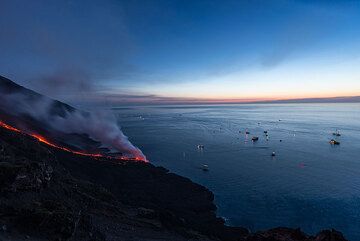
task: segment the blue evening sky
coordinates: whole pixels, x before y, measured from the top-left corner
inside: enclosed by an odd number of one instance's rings
[[[0,73],[28,87],[53,97],[72,102],[163,102],[183,100],[201,100],[238,101],[293,98],[345,96],[360,95],[360,1],[259,1],[171,0],[79,1],[1,0],[0,5]]]

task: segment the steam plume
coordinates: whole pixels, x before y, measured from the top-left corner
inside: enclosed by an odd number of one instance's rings
[[[114,116],[104,112],[88,112],[80,111],[70,106],[43,96],[17,85],[9,80],[0,77],[0,112],[20,118],[25,116],[37,121],[38,123],[42,123],[46,129],[69,134],[86,134],[92,139],[99,142],[105,147],[113,151],[117,151],[133,157],[137,157],[146,160],[142,152],[130,142],[126,136],[125,136],[116,122]]]

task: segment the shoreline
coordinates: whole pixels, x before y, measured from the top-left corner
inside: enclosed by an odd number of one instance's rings
[[[195,183],[189,179],[170,172],[162,167],[157,167],[149,163],[100,161],[95,158],[75,155],[47,146],[33,138],[1,128],[0,133],[0,143],[3,150],[11,155],[0,155],[0,169],[1,173],[12,170],[14,176],[3,177],[1,190],[4,194],[0,199],[0,211],[6,211],[8,215],[0,217],[0,221],[4,228],[0,233],[0,237],[12,238],[21,236],[28,240],[43,240],[44,235],[52,239],[61,235],[60,240],[88,240],[82,236],[84,232],[97,233],[97,240],[114,240],[110,237],[130,236],[124,240],[158,240],[151,238],[159,235],[168,240],[202,240],[206,241],[217,240],[229,241],[242,240],[246,241],[263,240],[317,240],[345,240],[340,232],[333,230],[322,231],[316,236],[311,236],[304,233],[299,229],[277,228],[259,232],[249,233],[247,229],[240,227],[232,227],[224,225],[224,220],[216,215],[217,208],[214,203],[214,194],[205,187]],[[24,213],[15,210],[26,210],[27,215],[25,219],[36,225],[40,211],[42,219],[55,212],[46,211],[49,199],[52,207],[56,203],[56,207],[64,206],[61,216],[69,217],[71,221],[58,217],[55,225],[26,229],[30,222],[24,226]],[[19,175],[29,177],[37,177],[26,182],[20,182]],[[93,220],[85,225],[77,220],[88,219]],[[38,163],[32,168],[25,169],[31,163]],[[85,212],[84,203],[88,203]],[[63,229],[72,231],[63,233]],[[129,229],[129,223],[134,222]],[[57,226],[64,227],[58,230]],[[72,212],[64,210],[76,210]],[[123,231],[124,226],[128,227]]]

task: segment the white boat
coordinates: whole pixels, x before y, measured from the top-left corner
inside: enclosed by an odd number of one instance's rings
[[[209,169],[208,165],[204,164],[201,166],[201,169],[204,171],[209,171]]]
[[[341,136],[340,132],[338,131],[340,130],[335,130],[337,131],[332,134],[335,136]]]

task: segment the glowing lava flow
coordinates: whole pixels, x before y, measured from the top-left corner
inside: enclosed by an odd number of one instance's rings
[[[1,121],[0,122],[0,126],[6,129],[17,132],[22,132],[20,130],[8,125],[5,123]]]
[[[54,148],[62,150],[68,152],[78,155],[87,156],[91,157],[104,158],[120,160],[129,161],[127,160],[148,162],[147,160],[139,157],[130,157],[132,158],[122,156],[116,157],[108,156],[98,153],[99,154],[95,154],[72,150],[68,148],[59,146],[53,143],[52,143],[42,136],[37,134],[28,134],[29,135],[38,140],[38,141],[43,143]],[[0,120],[0,127],[13,131],[26,134],[28,133],[26,133],[20,130],[5,123]]]

